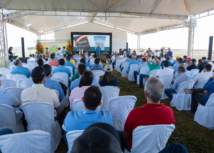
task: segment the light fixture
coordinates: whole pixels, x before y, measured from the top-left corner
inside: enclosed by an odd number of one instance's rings
[[[27,24],[26,26],[28,27],[32,25],[33,24]]]

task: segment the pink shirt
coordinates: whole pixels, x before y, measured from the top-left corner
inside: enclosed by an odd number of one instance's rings
[[[59,66],[59,63],[57,61],[53,60],[52,60],[47,63],[47,64],[51,66]]]
[[[72,104],[75,100],[79,99],[83,99],[81,98],[84,97],[84,93],[86,89],[90,87],[91,86],[81,86],[83,87],[79,87],[72,90],[69,98],[70,103],[70,107],[72,111],[73,109]]]

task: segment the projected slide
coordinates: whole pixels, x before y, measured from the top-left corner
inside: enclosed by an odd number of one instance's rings
[[[75,34],[74,33],[73,38],[74,51],[78,51],[83,49],[83,51],[96,51],[96,47],[98,47],[98,44],[101,49],[101,52],[109,52],[110,50],[110,35],[93,35]]]

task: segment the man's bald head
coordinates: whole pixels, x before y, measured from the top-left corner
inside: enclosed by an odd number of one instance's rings
[[[22,61],[21,63],[20,59],[15,59],[14,61],[14,65],[17,66],[22,66]]]

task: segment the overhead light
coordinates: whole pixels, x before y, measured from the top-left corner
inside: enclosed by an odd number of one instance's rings
[[[32,25],[33,24],[28,24],[26,25],[27,27]]]

